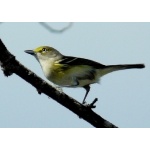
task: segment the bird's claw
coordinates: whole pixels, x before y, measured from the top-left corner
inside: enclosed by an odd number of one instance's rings
[[[56,86],[53,87],[61,93],[63,92],[62,88],[59,86],[54,85]]]
[[[88,108],[92,109],[97,107],[95,106],[97,105],[93,105],[98,101],[98,98],[95,98],[91,104],[88,104],[84,101],[82,104]]]

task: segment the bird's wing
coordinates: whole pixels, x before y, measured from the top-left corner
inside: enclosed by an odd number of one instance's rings
[[[87,65],[92,67],[96,69],[105,68],[106,66],[97,62],[87,59],[75,57],[69,56],[63,56],[62,60],[59,61],[60,64],[64,64],[72,66],[81,65]]]

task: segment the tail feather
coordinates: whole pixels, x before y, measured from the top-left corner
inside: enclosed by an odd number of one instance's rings
[[[100,71],[100,76],[102,76],[106,74],[110,73],[114,71],[122,70],[127,69],[140,69],[145,68],[145,65],[143,64],[125,64],[121,65],[111,65],[105,66],[107,67],[101,70]]]
[[[140,69],[145,68],[145,65],[143,64],[124,64],[122,65],[111,65],[106,67],[111,68],[115,68],[120,70],[121,69]]]

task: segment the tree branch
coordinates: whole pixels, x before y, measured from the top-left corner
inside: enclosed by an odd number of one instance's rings
[[[5,46],[1,40],[0,38],[0,65],[5,75],[5,76],[9,76],[13,74],[14,73],[29,83],[33,86],[40,92],[45,94],[49,97],[56,101],[60,104],[67,108],[76,114],[81,118],[82,118],[91,124],[95,127],[104,128],[116,128],[116,126],[104,119],[100,116],[91,110],[90,107],[87,107],[83,105],[74,99],[63,93],[57,90],[53,87],[51,86],[31,71],[24,66],[18,61],[14,58],[16,57],[10,53]]]

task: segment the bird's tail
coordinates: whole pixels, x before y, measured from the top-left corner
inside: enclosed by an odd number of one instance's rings
[[[100,70],[100,76],[103,76],[104,75],[112,72],[115,71],[127,69],[140,69],[145,68],[145,65],[143,64],[124,64],[122,65],[109,65],[105,67],[107,68],[102,68],[104,69]]]

